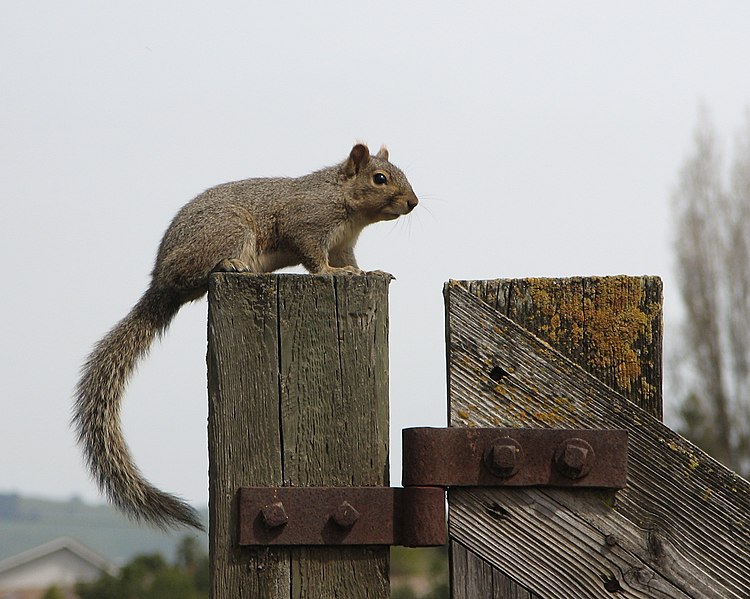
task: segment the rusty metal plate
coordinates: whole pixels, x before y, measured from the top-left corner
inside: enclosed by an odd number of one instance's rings
[[[327,488],[321,487],[244,487],[239,490],[239,545],[374,545],[437,546],[445,544],[445,494],[442,488],[414,488],[363,487]]]
[[[403,429],[402,485],[406,486],[534,486],[624,488],[627,482],[627,431],[621,430],[561,429],[443,428],[420,427]]]

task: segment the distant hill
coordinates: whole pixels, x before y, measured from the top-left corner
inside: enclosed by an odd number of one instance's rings
[[[0,494],[0,560],[63,536],[75,538],[115,563],[125,563],[137,554],[150,553],[160,553],[171,560],[174,556],[177,543],[186,536],[193,536],[207,544],[206,535],[185,528],[172,532],[164,532],[133,523],[108,505],[90,505],[76,498],[66,501],[58,501],[25,497],[15,494]],[[207,509],[200,511],[205,522]]]

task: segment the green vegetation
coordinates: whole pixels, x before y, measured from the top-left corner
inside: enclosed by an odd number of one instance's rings
[[[106,574],[93,583],[82,583],[77,586],[76,591],[80,599],[131,599],[135,597],[142,599],[204,599],[208,597],[209,589],[209,568],[208,557],[202,546],[192,537],[185,537],[178,546],[177,559],[170,565],[160,554],[138,555],[122,568],[116,576]]]
[[[66,595],[58,586],[54,585],[49,587],[42,597],[41,599],[67,599]]]
[[[447,547],[427,548],[416,548],[394,547],[391,550],[391,575],[392,599],[449,599],[448,565]]]

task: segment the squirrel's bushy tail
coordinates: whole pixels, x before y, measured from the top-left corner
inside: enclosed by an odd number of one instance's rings
[[[176,497],[158,490],[145,480],[134,463],[122,434],[120,423],[120,406],[127,382],[137,363],[148,351],[156,336],[164,331],[180,307],[182,301],[151,287],[127,315],[95,346],[84,366],[76,391],[73,421],[89,467],[99,486],[116,506],[132,518],[145,521],[162,528],[182,524],[202,529],[197,513],[188,505]]]

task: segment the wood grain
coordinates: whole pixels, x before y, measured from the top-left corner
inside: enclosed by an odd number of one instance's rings
[[[630,483],[618,495],[544,490],[469,489],[450,492],[450,532],[455,540],[542,597],[601,597],[615,592],[623,597],[750,597],[750,485],[665,427],[661,422],[556,352],[552,347],[509,320],[455,282],[446,287],[449,328],[449,391],[451,424],[462,426],[500,426],[626,428],[630,435]],[[649,389],[650,380],[641,378],[642,369],[632,369],[618,380],[635,381],[636,394]],[[493,366],[499,366],[509,375],[497,383],[488,375]],[[602,363],[623,361],[616,355]],[[618,310],[631,311],[625,303]]]
[[[283,481],[279,416],[277,284],[273,278],[218,274],[211,277],[209,291],[208,344],[209,411],[208,415],[210,555],[212,565],[211,596],[215,599],[289,599],[290,553],[285,549],[246,550],[238,546],[237,506],[236,493],[240,486],[280,486]]]
[[[502,576],[497,569],[459,543],[451,541],[450,546],[451,566],[454,572],[460,572],[460,578],[454,586],[452,592],[452,599],[540,599],[537,595],[529,592],[513,582],[506,576]]]
[[[458,282],[465,288],[488,305],[549,344],[576,364],[656,417],[662,420],[662,282],[658,277],[611,276],[601,277],[502,279]]]
[[[354,486],[387,486],[388,432],[388,278],[383,276],[323,277],[300,275],[235,275],[213,275],[209,292],[209,377],[210,399],[209,427],[211,550],[215,571],[212,587],[214,598],[383,598],[388,597],[388,547],[323,547],[256,550],[236,547],[236,492],[240,486]]]

